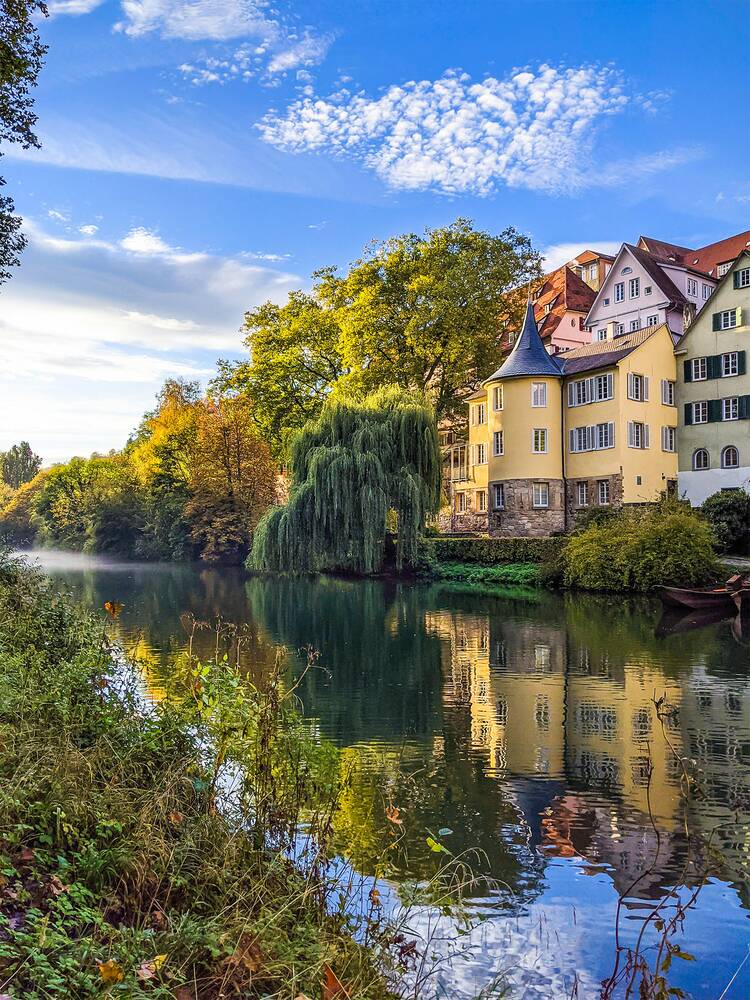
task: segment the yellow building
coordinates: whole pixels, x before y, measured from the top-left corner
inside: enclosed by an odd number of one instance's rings
[[[677,410],[675,404],[676,367],[672,337],[666,323],[615,336],[613,323],[606,339],[551,357],[544,348],[530,304],[522,331],[506,361],[469,400],[469,446],[466,479],[456,485],[450,526],[455,530],[482,530],[498,535],[544,535],[567,530],[579,512],[590,507],[652,502],[677,483]]]

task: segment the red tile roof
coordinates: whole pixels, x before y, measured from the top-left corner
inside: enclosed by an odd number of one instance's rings
[[[750,245],[750,229],[698,249],[692,249],[641,236],[638,242],[638,246],[660,260],[668,263],[672,262],[685,267],[699,271],[715,278],[718,265],[734,260],[738,255]]]
[[[542,340],[548,342],[567,312],[579,312],[585,318],[597,294],[566,264],[542,278],[533,291],[534,314]],[[510,346],[509,338],[503,337],[502,349]]]

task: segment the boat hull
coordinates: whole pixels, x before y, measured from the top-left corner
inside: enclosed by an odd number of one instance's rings
[[[736,611],[738,605],[735,599],[737,595],[725,590],[714,591],[661,587],[656,590],[663,604],[670,607],[697,609],[727,609],[730,613]]]

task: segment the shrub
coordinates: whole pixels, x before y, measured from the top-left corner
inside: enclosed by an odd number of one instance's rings
[[[701,512],[713,528],[716,538],[716,544],[720,551],[742,554],[750,552],[750,495],[743,490],[719,491],[708,498],[701,506]]]
[[[505,564],[493,566],[485,566],[477,564],[449,563],[441,563],[434,566],[434,576],[443,579],[453,580],[470,584],[529,585],[537,585],[539,574],[539,566],[531,563]]]
[[[558,537],[536,538],[513,537],[499,538],[476,538],[442,537],[423,540],[424,558],[428,561],[443,563],[474,563],[482,565],[492,565],[514,563],[541,563],[553,559],[566,547],[567,539]]]
[[[710,525],[687,507],[670,499],[646,509],[623,511],[603,524],[594,524],[572,537],[564,554],[564,582],[566,586],[590,590],[629,591],[647,591],[658,585],[696,586],[708,583],[718,570],[713,548],[714,538]]]

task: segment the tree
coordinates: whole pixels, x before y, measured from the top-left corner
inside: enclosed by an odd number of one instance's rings
[[[224,362],[217,383],[218,390],[244,395],[253,403],[254,419],[278,456],[293,432],[318,415],[335,387],[360,397],[388,384],[427,394],[439,419],[460,409],[464,396],[495,369],[502,334],[520,321],[523,302],[516,289],[540,274],[540,260],[528,238],[509,228],[497,237],[474,229],[468,221],[460,218],[451,226],[426,232],[424,237],[409,233],[371,246],[343,277],[332,267],[316,271],[311,293],[293,292],[284,306],[267,303],[245,315],[249,360],[234,366]]]
[[[701,511],[713,528],[718,548],[722,551],[740,554],[744,554],[750,550],[750,495],[740,488],[736,490],[723,490],[708,497],[701,506]]]
[[[40,469],[42,464],[41,458],[33,452],[28,442],[23,441],[19,444],[12,446],[6,453],[0,453],[0,475],[5,483],[16,491],[21,485],[32,480]]]
[[[333,568],[373,574],[382,569],[389,512],[395,512],[398,526],[397,567],[416,561],[418,537],[427,516],[437,510],[440,496],[441,464],[434,410],[422,396],[391,386],[360,401],[335,397],[325,402],[321,415],[293,438],[291,445],[292,486],[288,505],[273,509],[257,526],[249,564],[254,569],[303,571]]]
[[[273,503],[275,495],[276,469],[268,446],[253,428],[251,406],[246,399],[203,400],[197,416],[197,432],[190,457],[189,498],[184,512],[191,525],[191,538],[199,547],[201,559],[211,562],[242,562],[247,556],[253,532],[261,517]]]
[[[252,402],[253,418],[262,436],[270,443],[276,455],[281,453],[291,433],[319,414],[321,407],[336,382],[345,372],[338,345],[340,332],[334,313],[320,304],[315,297],[294,290],[283,307],[269,301],[245,315],[246,343],[252,359],[233,366],[225,362],[219,362],[220,374],[216,384],[220,392],[238,394]]]
[[[40,0],[0,0],[0,142],[19,143],[23,148],[38,147],[39,143],[33,130],[37,119],[33,109],[33,100],[30,91],[36,84],[47,48],[41,43],[33,17],[37,14],[47,15],[46,5]],[[14,203],[10,197],[0,194],[0,284],[11,276],[10,268],[17,266],[26,241],[21,231],[21,219],[14,214]],[[0,188],[5,184],[4,178],[0,177]]]
[[[33,542],[36,531],[36,515],[35,504],[46,479],[49,474],[49,470],[40,470],[32,480],[21,485],[19,489],[15,491],[0,512],[0,538],[14,544],[29,545]]]

